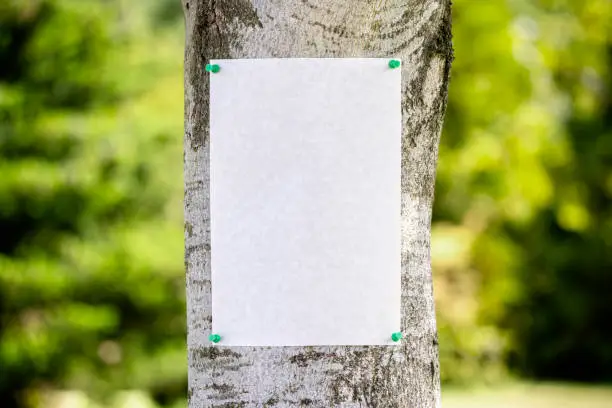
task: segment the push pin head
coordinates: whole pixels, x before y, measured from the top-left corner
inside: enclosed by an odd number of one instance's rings
[[[392,59],[394,60],[390,60],[388,66],[390,67],[388,68],[394,69],[399,68],[401,66],[401,62],[398,60]]]
[[[216,343],[220,342],[221,338],[221,336],[217,334],[210,334],[209,337],[209,341]]]
[[[396,332],[392,334],[391,339],[395,342],[396,342],[400,341],[403,337],[402,333],[400,332]]]
[[[217,73],[220,71],[220,66],[216,64],[207,64],[205,67],[206,72]]]

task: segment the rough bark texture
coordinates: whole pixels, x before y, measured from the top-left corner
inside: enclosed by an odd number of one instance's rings
[[[450,27],[450,0],[182,0],[186,19],[185,84],[185,225],[188,321],[189,383],[189,408],[210,407],[412,407],[417,408],[440,407],[439,361],[430,261],[430,225],[439,138],[447,97],[447,87],[452,54]],[[400,57],[403,61],[402,235],[402,328],[406,338],[401,347],[211,347],[207,339],[211,326],[209,175],[209,79],[203,67],[210,58],[260,58],[265,57]]]

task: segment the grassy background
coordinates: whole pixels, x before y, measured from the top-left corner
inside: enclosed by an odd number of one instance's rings
[[[458,389],[446,386],[443,390],[443,407],[448,408],[483,408],[488,407],[505,408],[612,408],[612,388],[556,383],[516,383],[500,387],[467,389]]]

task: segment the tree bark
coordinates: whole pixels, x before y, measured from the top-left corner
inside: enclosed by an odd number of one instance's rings
[[[404,407],[425,408],[441,406],[437,336],[430,264],[430,227],[439,139],[446,104],[450,65],[452,60],[450,0],[182,0],[186,20],[184,164],[185,168],[185,260],[187,279],[189,388],[189,407],[378,407],[383,408]],[[395,57],[403,59],[402,144],[402,327],[405,337],[401,346],[265,347],[210,347],[211,311],[210,261],[211,257],[209,197],[209,76],[202,68],[211,58],[266,58],[271,57]]]

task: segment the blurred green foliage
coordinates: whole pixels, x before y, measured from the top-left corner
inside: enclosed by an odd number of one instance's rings
[[[182,114],[182,33],[180,25],[180,3],[175,9],[174,26],[157,24],[158,9],[146,9],[147,2],[75,0],[7,1],[0,3],[0,398],[3,407],[47,406],[47,389],[81,389],[94,398],[109,404],[116,389],[142,389],[160,403],[168,404],[184,398],[186,377],[184,282],[182,267],[181,142]]]
[[[184,406],[186,373],[182,213],[182,20],[179,0],[3,0],[0,5],[0,395],[4,407],[125,407]],[[612,380],[612,328],[606,321],[612,310],[608,288],[612,287],[612,95],[612,3],[608,0],[454,0],[455,55],[449,104],[440,153],[432,248],[444,382],[496,381],[511,373],[528,376],[589,381]]]
[[[516,372],[526,376],[586,381],[612,381],[612,327],[607,321],[612,312],[609,290],[612,285],[612,78],[612,2],[605,0],[540,0],[482,1],[454,0],[454,42],[456,50],[450,88],[450,97],[440,153],[433,231],[433,259],[438,307],[443,381],[494,380],[504,376],[506,363]]]

